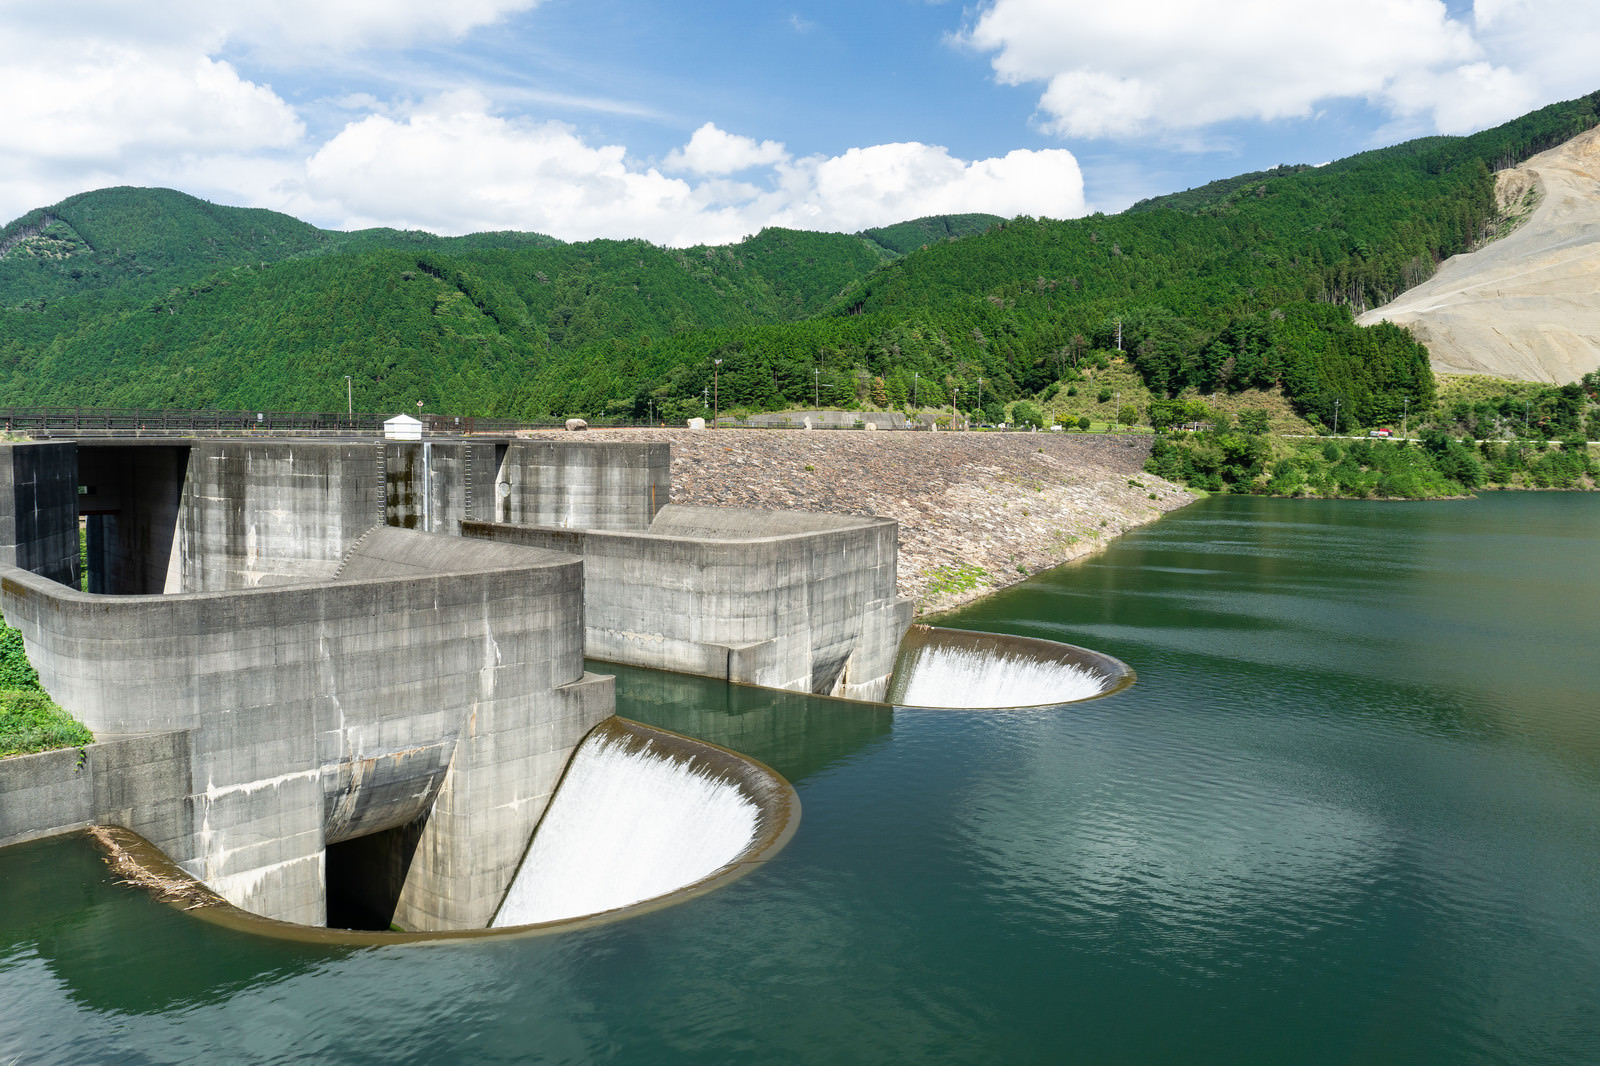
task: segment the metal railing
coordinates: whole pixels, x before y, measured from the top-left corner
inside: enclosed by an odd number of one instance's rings
[[[247,435],[372,436],[383,434],[385,421],[393,415],[320,413],[259,410],[238,411],[170,409],[66,407],[0,407],[0,430],[34,436],[148,436]],[[428,433],[444,435],[511,432],[516,430],[558,428],[562,423],[424,413],[419,419]]]

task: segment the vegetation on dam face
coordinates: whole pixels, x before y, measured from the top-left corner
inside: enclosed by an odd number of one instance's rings
[[[5,625],[0,618],[0,757],[91,743],[94,739],[90,731],[57,706],[41,688],[37,673],[27,659],[20,632]]]

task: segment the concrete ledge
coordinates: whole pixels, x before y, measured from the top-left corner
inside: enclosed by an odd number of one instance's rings
[[[593,658],[813,693],[880,693],[893,667],[895,651],[912,612],[895,592],[898,525],[889,519],[790,512],[669,506],[662,508],[648,531],[573,530],[499,523],[463,522],[462,535],[582,554],[584,562],[586,653]]]

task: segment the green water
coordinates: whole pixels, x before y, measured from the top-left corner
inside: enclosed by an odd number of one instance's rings
[[[805,810],[799,834],[770,867],[705,898],[610,926],[535,939],[347,950],[289,945],[214,929],[117,885],[82,842],[60,839],[0,851],[0,1063],[228,1061],[275,1062],[1600,1063],[1600,1042],[1600,495],[1513,495],[1415,505],[1215,498],[1120,540],[1101,557],[1042,576],[941,622],[1083,643],[1121,658],[1140,674],[1135,687],[1100,701],[1029,712],[890,711],[633,670],[619,671],[619,712],[749,752],[794,780]]]

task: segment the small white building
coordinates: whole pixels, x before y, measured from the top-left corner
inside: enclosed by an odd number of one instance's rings
[[[384,422],[384,433],[386,438],[392,440],[421,441],[423,423],[417,419],[405,414],[400,414]]]

